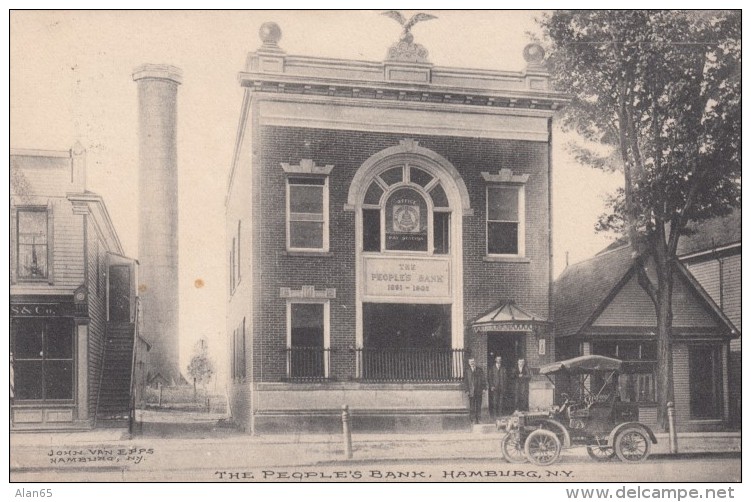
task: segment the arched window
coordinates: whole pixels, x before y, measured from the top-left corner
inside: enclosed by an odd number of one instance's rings
[[[447,195],[439,180],[427,171],[418,167],[406,164],[386,167],[373,179],[365,193],[362,207],[363,237],[362,245],[365,252],[404,252],[442,255],[449,253],[450,229],[450,209]]]

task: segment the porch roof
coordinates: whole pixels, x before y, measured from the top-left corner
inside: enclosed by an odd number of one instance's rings
[[[473,329],[477,332],[498,331],[529,331],[533,326],[548,323],[547,319],[518,307],[513,300],[509,300],[502,303],[487,313],[476,319],[472,324]]]

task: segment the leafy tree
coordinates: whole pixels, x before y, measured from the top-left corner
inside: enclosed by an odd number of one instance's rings
[[[194,348],[194,354],[192,357],[187,369],[188,373],[193,379],[194,383],[200,383],[204,384],[209,382],[214,372],[213,363],[208,353],[208,345],[206,339],[202,338],[196,344]]]
[[[600,217],[596,229],[617,232],[626,237],[633,248],[639,283],[654,303],[658,326],[657,398],[659,423],[666,427],[666,404],[673,399],[672,362],[671,348],[673,272],[679,238],[687,233],[687,223],[727,214],[741,201],[741,11],[558,11],[539,20],[549,46],[551,69],[557,88],[572,95],[572,102],[563,112],[563,127],[577,131],[588,143],[573,148],[577,160],[600,169],[619,169],[624,173],[624,187],[610,199],[610,212]]]

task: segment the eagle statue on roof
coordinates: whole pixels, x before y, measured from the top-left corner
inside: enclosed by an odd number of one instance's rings
[[[399,40],[411,44],[414,38],[411,32],[411,28],[416,24],[423,21],[427,21],[433,19],[437,19],[437,17],[426,13],[418,13],[413,15],[408,21],[401,12],[392,10],[381,13],[381,14],[396,21],[404,28]]]

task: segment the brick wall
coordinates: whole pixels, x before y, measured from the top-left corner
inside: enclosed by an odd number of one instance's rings
[[[258,132],[258,144],[253,153],[255,169],[253,178],[252,219],[253,223],[252,247],[260,265],[253,273],[255,315],[252,324],[257,365],[253,374],[263,381],[277,381],[285,374],[286,316],[285,300],[279,298],[279,287],[298,289],[304,285],[314,285],[316,289],[336,288],[338,294],[331,302],[331,347],[335,350],[332,360],[332,375],[347,379],[354,373],[354,357],[348,350],[355,345],[355,213],[342,210],[354,174],[363,162],[372,155],[386,148],[397,145],[405,135],[297,128],[263,127]],[[548,317],[549,266],[548,227],[548,144],[535,142],[470,138],[410,136],[424,146],[447,158],[461,174],[469,192],[474,215],[463,217],[464,325],[503,300],[513,299],[521,307],[543,317]],[[330,256],[288,256],[285,251],[285,179],[280,163],[298,164],[302,158],[311,158],[319,165],[331,164],[335,166],[330,176]],[[485,254],[485,182],[481,176],[482,171],[497,173],[500,168],[510,168],[517,174],[530,174],[526,187],[526,254],[531,260],[527,263],[503,263],[482,261]],[[482,340],[466,329],[465,347],[478,354],[486,353]],[[237,223],[228,221],[228,229]]]

